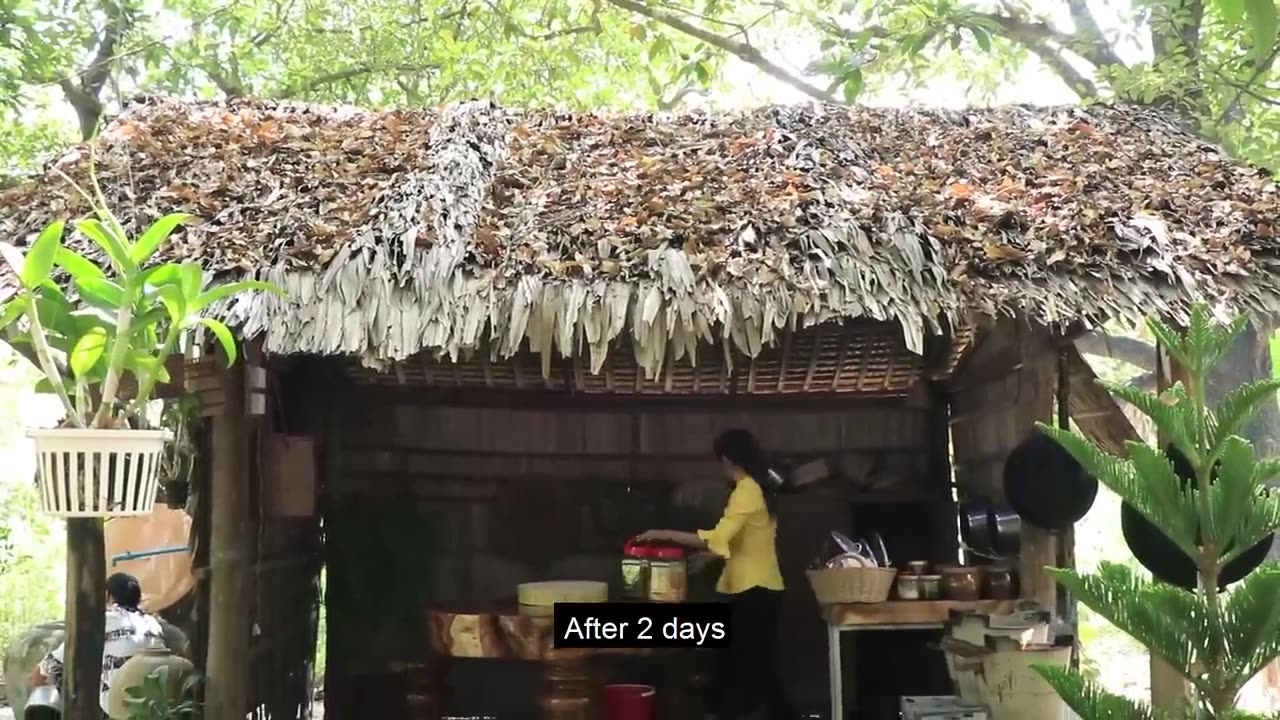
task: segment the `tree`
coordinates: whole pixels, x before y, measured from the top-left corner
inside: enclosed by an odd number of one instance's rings
[[[1158,320],[1149,320],[1150,330],[1185,371],[1187,380],[1160,394],[1112,385],[1108,390],[1146,414],[1193,470],[1193,478],[1180,479],[1170,456],[1156,447],[1130,441],[1125,457],[1110,455],[1077,433],[1041,424],[1040,429],[1053,437],[1095,476],[1146,517],[1197,564],[1200,588],[1195,592],[1144,579],[1125,566],[1104,563],[1095,575],[1063,569],[1053,571],[1056,579],[1084,603],[1164,659],[1194,686],[1197,696],[1191,717],[1219,720],[1242,717],[1235,709],[1236,698],[1247,681],[1280,655],[1280,565],[1261,566],[1225,594],[1218,591],[1220,568],[1280,527],[1280,497],[1265,490],[1267,483],[1280,475],[1280,457],[1256,458],[1253,445],[1236,433],[1264,403],[1274,403],[1280,381],[1270,378],[1237,387],[1213,407],[1205,395],[1208,370],[1229,351],[1234,338],[1246,326],[1243,317],[1226,327],[1213,324],[1204,305],[1195,307],[1186,332],[1180,334]],[[1101,691],[1080,676],[1056,667],[1037,668],[1083,720],[1163,718],[1170,715]]]

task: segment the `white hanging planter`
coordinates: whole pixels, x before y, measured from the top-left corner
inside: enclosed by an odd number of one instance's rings
[[[26,434],[34,440],[37,452],[38,486],[43,511],[51,515],[64,518],[100,517],[104,518],[146,515],[152,512],[158,490],[162,456],[170,432],[164,430],[98,429],[66,428],[31,430]]]

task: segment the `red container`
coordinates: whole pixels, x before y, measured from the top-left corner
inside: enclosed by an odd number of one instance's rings
[[[652,686],[633,684],[616,684],[605,686],[605,720],[653,720],[656,690]]]

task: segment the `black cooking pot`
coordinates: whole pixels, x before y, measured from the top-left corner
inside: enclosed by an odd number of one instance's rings
[[[1198,573],[1195,563],[1180,550],[1174,542],[1128,503],[1123,503],[1121,510],[1122,531],[1127,545],[1138,562],[1160,581],[1188,590],[1194,590],[1198,583]],[[1242,579],[1259,566],[1268,557],[1273,537],[1269,535],[1222,568],[1219,578],[1219,590]],[[1170,444],[1165,449],[1184,490],[1195,490],[1188,486],[1194,476],[1194,469],[1180,451]]]
[[[1037,429],[1010,452],[1005,464],[1003,478],[1005,495],[1008,503],[1024,521],[1040,528],[1051,530],[1066,530],[1086,515],[1096,499],[1099,483],[1057,441]]]

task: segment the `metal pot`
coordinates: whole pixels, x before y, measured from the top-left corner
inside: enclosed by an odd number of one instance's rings
[[[32,688],[23,711],[23,720],[57,720],[61,717],[63,705],[59,690],[55,686],[48,685]]]
[[[1009,504],[1018,515],[1034,526],[1050,530],[1066,530],[1085,516],[1095,501],[1098,490],[1098,481],[1086,472],[1076,459],[1054,439],[1036,429],[1012,451],[1006,460],[1003,475],[1004,492]]]
[[[965,545],[979,553],[990,554],[995,554],[994,537],[990,515],[990,510],[987,505],[978,503],[968,503],[960,507],[959,522],[961,537]]]
[[[1126,543],[1136,559],[1158,580],[1189,590],[1194,590],[1198,583],[1198,573],[1195,563],[1180,550],[1177,545],[1128,503],[1122,503],[1121,514],[1122,530]],[[1267,559],[1274,537],[1269,535],[1222,568],[1219,579],[1220,590],[1242,579]],[[1194,477],[1194,470],[1179,450],[1170,445],[1165,448],[1165,453],[1172,463],[1176,475],[1183,481],[1183,490],[1188,490],[1189,478]]]
[[[1010,507],[997,507],[991,509],[990,523],[993,529],[993,544],[997,555],[1004,557],[1016,556],[1020,551],[1022,520],[1021,516]]]

